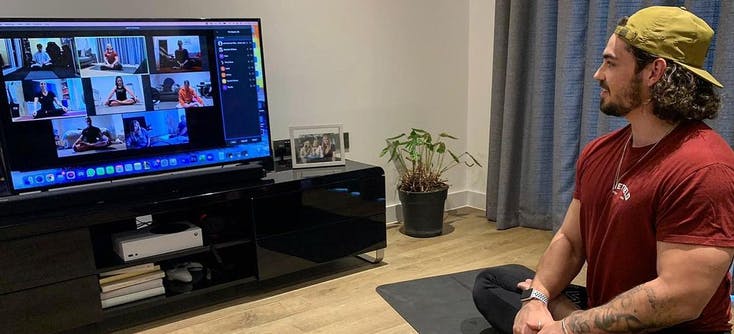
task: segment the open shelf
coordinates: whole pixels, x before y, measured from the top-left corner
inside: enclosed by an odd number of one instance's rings
[[[106,255],[109,258],[103,262],[108,265],[98,268],[97,273],[101,273],[133,266],[146,263],[155,263],[171,259],[202,253],[206,252],[210,250],[210,246],[199,246],[201,247],[196,247],[162,254],[126,262],[123,261],[116,253],[112,252]]]
[[[97,269],[97,273],[102,273],[146,263],[156,263],[178,258],[187,257],[198,254],[210,252],[213,249],[221,249],[245,245],[254,243],[251,239],[241,239],[237,240],[225,241],[219,243],[186,249],[162,254],[126,262],[123,261],[115,252],[111,251],[103,255],[97,255],[104,257],[97,262],[104,264]]]
[[[166,292],[166,294],[127,303],[104,309],[104,317],[115,317],[123,315],[132,311],[138,311],[142,308],[151,308],[179,302],[182,300],[200,296],[204,296],[216,291],[250,283],[257,282],[256,277],[250,276],[224,282],[207,282],[199,285],[190,291],[182,293],[170,293]]]

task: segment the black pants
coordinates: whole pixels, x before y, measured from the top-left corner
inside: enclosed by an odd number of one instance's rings
[[[119,63],[116,64],[111,66],[109,65],[100,65],[100,69],[103,70],[122,70],[123,68],[123,66]]]
[[[35,118],[40,118],[57,116],[61,116],[65,114],[66,112],[61,108],[57,108],[53,109],[49,109],[43,110],[45,109],[40,109],[35,112],[33,116]]]
[[[515,317],[521,307],[520,297],[522,291],[516,287],[518,283],[535,276],[535,272],[526,267],[514,264],[510,264],[486,269],[478,274],[473,289],[473,297],[475,304],[480,312],[496,330],[502,333],[511,333]],[[587,308],[587,296],[585,287],[570,285],[562,292],[578,306],[583,309]]]
[[[473,297],[475,304],[480,312],[497,332],[511,334],[515,317],[521,306],[520,298],[521,290],[517,288],[517,283],[524,281],[535,276],[535,272],[526,267],[514,264],[510,264],[486,269],[478,274],[474,284]],[[588,308],[586,288],[571,284],[562,293],[583,310]],[[670,328],[656,333],[672,333],[681,334],[681,329]],[[723,332],[702,332],[696,334],[723,334],[731,332],[725,331]]]

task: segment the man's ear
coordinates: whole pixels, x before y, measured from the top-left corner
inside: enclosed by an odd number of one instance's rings
[[[667,63],[665,59],[661,58],[656,58],[653,62],[647,65],[649,71],[644,78],[645,82],[648,87],[651,87],[661,79],[667,67]]]

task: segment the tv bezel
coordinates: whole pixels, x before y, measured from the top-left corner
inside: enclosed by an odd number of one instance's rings
[[[267,81],[264,44],[262,30],[262,18],[217,18],[213,17],[201,18],[177,18],[173,17],[163,18],[90,18],[38,17],[34,18],[22,17],[0,17],[0,26],[4,23],[19,22],[40,23],[69,22],[108,23],[131,23],[130,26],[135,26],[135,22],[144,23],[156,23],[189,22],[193,23],[208,22],[230,22],[235,23],[233,27],[243,26],[237,23],[254,23],[257,27],[258,42],[260,69],[262,76],[262,89],[264,96],[264,121],[259,122],[259,126],[265,125],[267,132],[267,138],[261,138],[268,143],[269,155],[255,158],[245,158],[221,162],[215,161],[211,164],[200,166],[181,167],[173,170],[151,170],[144,174],[128,176],[116,176],[99,180],[77,181],[73,185],[63,186],[44,186],[18,190],[14,187],[11,174],[12,170],[7,161],[6,156],[8,137],[5,127],[9,125],[0,126],[0,158],[2,177],[7,189],[6,195],[16,195],[26,193],[65,190],[81,189],[85,187],[109,184],[113,186],[115,182],[152,182],[161,177],[171,178],[185,177],[188,173],[209,170],[220,168],[225,171],[227,166],[237,166],[255,164],[262,169],[264,173],[250,173],[254,175],[265,176],[265,172],[274,170],[274,153],[272,143],[272,137],[269,102],[267,90]],[[10,115],[10,105],[5,92],[6,88],[4,76],[0,72],[0,87],[3,91],[0,95],[6,98],[0,98],[0,109],[4,114],[0,122],[4,122],[5,115]],[[207,70],[212,75],[217,72],[213,69],[216,65],[212,62]],[[182,153],[193,153],[202,149],[188,149]],[[139,155],[143,157],[149,157],[156,154],[156,152]],[[39,35],[59,35],[41,31]],[[183,32],[194,28],[188,27],[179,31]],[[208,149],[220,149],[228,146],[221,146]],[[105,159],[96,159],[95,161],[103,163]],[[2,29],[0,29],[0,37],[4,39],[10,37],[2,37]],[[151,67],[151,59],[146,59],[149,65]],[[52,168],[60,168],[61,166],[49,167]],[[211,49],[208,54],[214,54]]]

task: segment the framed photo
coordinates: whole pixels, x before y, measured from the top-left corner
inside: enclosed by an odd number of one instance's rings
[[[343,153],[343,137],[341,125],[316,125],[312,126],[301,126],[289,127],[292,159],[292,164],[293,168],[302,168],[328,166],[346,165]]]

